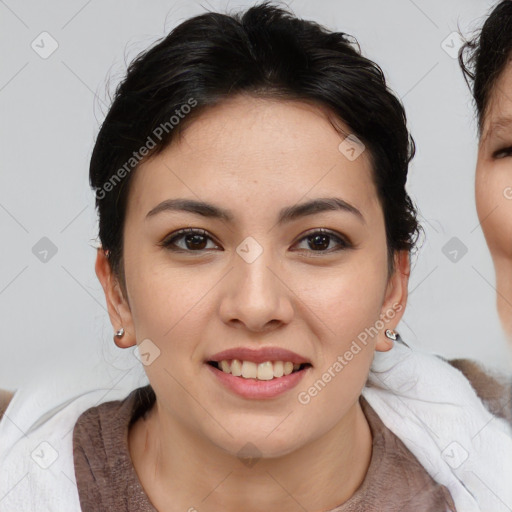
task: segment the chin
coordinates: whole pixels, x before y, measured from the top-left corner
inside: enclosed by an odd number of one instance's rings
[[[289,431],[285,431],[278,433],[275,431],[268,435],[271,430],[255,428],[254,423],[251,427],[241,430],[241,426],[240,428],[227,431],[233,432],[235,437],[225,436],[221,439],[212,439],[213,443],[223,451],[232,456],[238,458],[243,462],[246,459],[259,459],[263,458],[268,459],[283,457],[293,452],[301,447],[304,443],[303,437],[294,439]]]

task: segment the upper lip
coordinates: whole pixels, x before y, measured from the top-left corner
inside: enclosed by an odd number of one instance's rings
[[[208,358],[207,361],[213,361],[218,362],[224,360],[231,360],[235,359],[243,361],[250,361],[256,363],[262,363],[268,361],[281,361],[286,362],[288,361],[296,364],[311,363],[308,359],[294,352],[278,347],[264,347],[257,349],[245,347],[235,348],[225,350],[217,353]]]

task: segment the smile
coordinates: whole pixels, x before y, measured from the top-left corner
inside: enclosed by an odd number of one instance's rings
[[[308,363],[294,363],[290,361],[268,361],[257,363],[250,361],[242,361],[237,359],[229,360],[224,359],[218,362],[214,361],[208,361],[208,364],[227,374],[230,374],[235,377],[240,377],[246,379],[255,379],[261,381],[267,381],[280,378],[302,370],[312,365]]]
[[[276,398],[297,386],[302,379],[312,370],[312,365],[308,363],[297,363],[278,361],[266,361],[259,363],[248,361],[223,359],[219,362],[213,361],[207,361],[205,367],[210,370],[216,384],[220,384],[222,389],[227,390],[244,399],[259,400]]]

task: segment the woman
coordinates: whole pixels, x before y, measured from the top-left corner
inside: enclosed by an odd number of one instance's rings
[[[408,167],[414,151],[402,105],[387,88],[382,72],[342,33],[333,33],[264,2],[232,17],[212,12],[186,21],[132,63],[100,130],[91,160],[90,175],[100,219],[96,272],[104,290],[117,346],[136,349],[150,383],[119,400],[99,404],[101,391],[65,404],[33,422],[28,441],[3,423],[7,449],[0,453],[0,466],[4,469],[3,504],[7,509],[148,511],[187,510],[293,511],[298,510],[504,510],[512,505],[509,478],[512,471],[511,387],[467,361],[449,362],[408,348],[395,331],[406,307],[410,257],[419,230],[415,209],[405,189]],[[45,462],[43,472],[28,463],[27,452]],[[17,408],[5,413],[15,424]],[[31,484],[23,489],[25,474],[30,474]]]
[[[476,168],[476,202],[478,215],[493,261],[496,275],[497,307],[502,325],[508,336],[512,338],[512,243],[512,181],[510,176],[512,148],[512,1],[506,0],[496,5],[476,37],[463,46],[459,55],[459,60],[467,81],[471,84],[478,117],[479,139],[478,157]]]

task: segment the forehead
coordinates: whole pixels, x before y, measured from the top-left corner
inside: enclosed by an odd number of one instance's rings
[[[157,156],[141,164],[133,177],[131,191],[135,191],[128,203],[128,208],[150,209],[156,201],[168,199],[170,195],[226,198],[251,200],[256,195],[263,202],[295,203],[306,195],[319,197],[338,192],[343,198],[356,203],[362,208],[371,208],[377,200],[369,151],[365,149],[357,158],[353,158],[360,146],[347,154],[345,138],[351,133],[349,128],[331,115],[336,127],[330,123],[328,110],[306,102],[237,96],[206,110],[189,124],[182,135]]]
[[[488,139],[495,135],[506,133],[510,134],[512,131],[512,60],[509,60],[508,64],[495,83],[492,91],[489,97],[489,102],[484,117],[482,128],[482,140]]]

